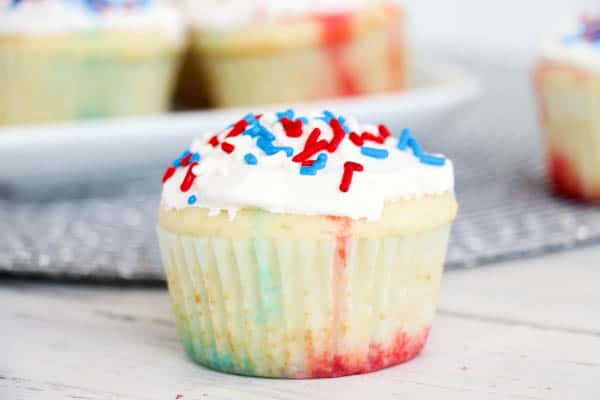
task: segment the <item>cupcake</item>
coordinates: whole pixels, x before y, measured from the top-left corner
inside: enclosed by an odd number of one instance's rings
[[[261,0],[249,2],[245,0],[190,0],[190,23],[192,27],[192,48],[194,63],[194,81],[188,80],[188,85],[194,85],[212,105],[221,107],[306,101],[324,98],[339,97],[402,89],[406,83],[406,59],[403,30],[403,12],[398,4],[380,0],[305,0],[289,1]]]
[[[94,1],[90,0],[0,0],[0,107],[0,124],[30,123],[156,113],[166,110],[169,106],[179,55],[183,46],[184,33],[180,15],[175,7],[166,1],[146,0],[117,1],[111,0]]]
[[[431,328],[451,224],[458,210],[453,191],[453,165],[444,156],[427,154],[407,129],[395,140],[385,126],[363,125],[354,120],[327,112],[304,117],[289,110],[278,114],[248,115],[222,131],[197,140],[168,167],[163,178],[164,185],[157,230],[169,288],[179,330],[187,355],[200,364],[224,372],[255,376],[293,378],[333,377],[374,371],[410,360],[421,352]]]
[[[547,152],[547,165],[549,180],[557,193],[567,197],[583,201],[596,202],[600,200],[600,19],[582,18],[577,24],[547,38],[541,50],[541,58],[534,72],[534,77],[539,106],[539,114],[545,137]]]

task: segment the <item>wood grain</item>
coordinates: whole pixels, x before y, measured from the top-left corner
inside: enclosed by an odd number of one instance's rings
[[[184,356],[175,327],[166,290],[161,288],[103,287],[5,280],[0,285],[0,399],[175,399],[180,394],[183,399],[351,399],[438,399],[442,397],[474,399],[598,399],[600,393],[600,248],[591,248],[564,254],[470,270],[448,272],[445,276],[440,307],[428,346],[422,355],[412,362],[373,374],[329,380],[294,381],[258,379],[225,375],[196,366]]]

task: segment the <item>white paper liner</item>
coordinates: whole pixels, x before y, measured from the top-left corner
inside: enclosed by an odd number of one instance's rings
[[[331,376],[370,371],[399,362],[400,358],[411,358],[419,352],[426,338],[434,313],[450,228],[445,226],[426,232],[407,236],[378,239],[349,239],[340,247],[339,241],[249,239],[239,240],[204,238],[173,234],[158,227],[160,245],[179,330],[189,356],[201,364],[222,371],[258,376],[281,377]],[[392,349],[400,334],[405,342],[406,355],[386,353],[387,349]],[[345,253],[345,265],[341,261],[340,251]],[[374,357],[384,358],[374,362]]]

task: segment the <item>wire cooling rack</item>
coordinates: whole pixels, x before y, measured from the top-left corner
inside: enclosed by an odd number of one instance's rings
[[[447,262],[447,268],[472,267],[499,260],[560,250],[600,241],[600,208],[582,205],[552,196],[546,189],[534,107],[526,72],[488,68],[479,72],[488,80],[485,97],[453,125],[435,126],[427,132],[417,133],[430,148],[440,149],[455,161],[460,213],[453,230]],[[118,183],[97,181],[81,186],[61,188],[56,192],[30,198],[3,198],[0,192],[0,271],[16,274],[29,274],[65,278],[106,279],[160,281],[164,279],[154,229],[160,189],[159,177],[162,171],[158,168],[143,176],[123,178]]]

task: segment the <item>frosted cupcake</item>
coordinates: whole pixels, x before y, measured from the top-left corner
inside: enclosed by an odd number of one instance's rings
[[[556,192],[562,195],[584,201],[600,201],[600,19],[583,18],[580,22],[560,33],[549,36],[542,47],[541,58],[534,75],[539,105],[539,113],[545,136],[549,180]]]
[[[430,333],[451,224],[458,209],[453,192],[453,165],[440,155],[427,154],[407,129],[395,140],[385,126],[362,125],[352,119],[327,113],[307,117],[288,112],[247,116],[220,132],[197,140],[166,169],[157,231],[179,331],[189,357],[201,364],[220,371],[255,376],[298,378],[330,377],[364,373],[401,363],[419,355]]]
[[[166,1],[144,0],[119,1],[107,0],[98,1],[84,0],[0,0],[0,101],[0,124],[27,123],[155,113],[163,111],[169,106],[180,51],[183,45],[183,29],[180,16],[175,7]]]
[[[189,0],[192,29],[192,42],[197,78],[195,84],[215,106],[233,106],[302,101],[402,89],[406,82],[406,59],[403,31],[404,24],[402,8],[390,1],[372,0],[301,0],[293,1],[261,0],[249,2],[244,0]]]

